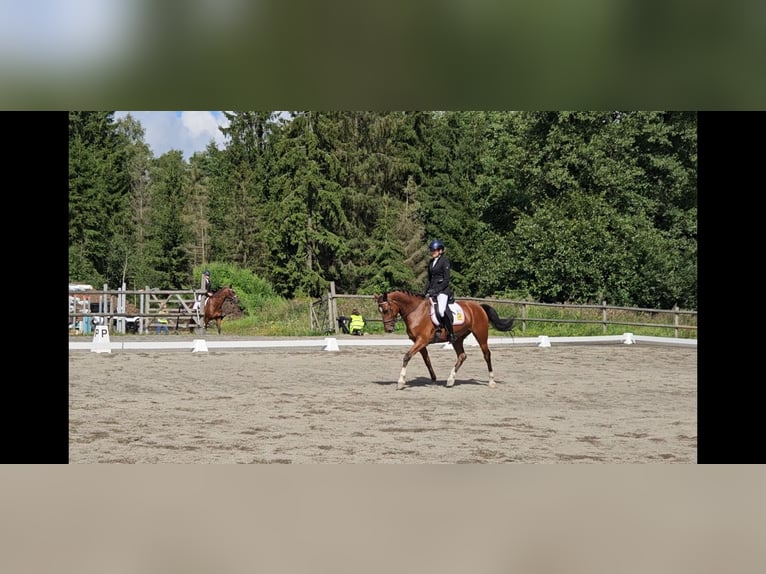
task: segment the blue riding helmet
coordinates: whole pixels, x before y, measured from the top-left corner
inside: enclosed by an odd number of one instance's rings
[[[204,275],[210,276],[210,271],[207,270],[203,272],[203,276]]]
[[[441,241],[437,240],[433,240],[429,245],[429,251],[444,249],[444,245]]]

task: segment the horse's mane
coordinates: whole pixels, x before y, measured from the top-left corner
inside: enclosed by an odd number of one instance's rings
[[[387,300],[389,294],[396,291],[416,298],[424,299],[426,297],[421,293],[416,293],[410,290],[406,289],[402,289],[396,290],[386,291],[381,295],[383,301]]]
[[[408,295],[423,299],[425,296],[421,293],[416,293],[409,290],[402,290],[402,292]]]

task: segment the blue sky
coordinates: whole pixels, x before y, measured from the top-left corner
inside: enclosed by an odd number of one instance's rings
[[[228,122],[221,111],[117,111],[114,116],[118,119],[124,117],[129,113],[140,122],[145,131],[144,140],[157,157],[173,149],[182,150],[184,159],[188,160],[195,152],[203,151],[211,141],[215,142],[219,149],[225,148],[225,139],[218,126],[227,126]]]

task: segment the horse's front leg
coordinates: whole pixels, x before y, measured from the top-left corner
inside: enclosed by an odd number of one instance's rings
[[[217,320],[216,318],[216,323],[217,331],[220,336],[221,333],[221,324],[222,320],[223,319],[219,318]]]
[[[417,339],[409,350],[404,354],[400,376],[397,383],[397,390],[400,390],[404,388],[406,381],[406,372],[407,366],[411,358],[418,352],[426,347],[426,342]],[[433,373],[432,369],[430,373]]]
[[[456,353],[457,357],[456,362],[451,371],[446,383],[446,387],[452,387],[455,382],[457,372],[465,360],[466,359],[466,355],[464,351],[463,338],[459,338],[453,343],[453,347]]]

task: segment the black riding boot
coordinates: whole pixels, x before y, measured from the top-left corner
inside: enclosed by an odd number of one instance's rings
[[[433,343],[438,343],[441,337],[442,330],[444,327],[443,320],[444,319],[438,316],[438,310],[437,313],[437,319],[439,320],[440,324],[435,329],[434,336],[432,342]]]
[[[455,342],[455,337],[453,329],[451,312],[447,307],[443,316],[442,321],[447,330],[448,334],[448,340],[451,344]]]

